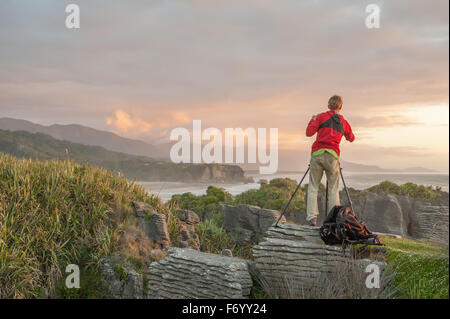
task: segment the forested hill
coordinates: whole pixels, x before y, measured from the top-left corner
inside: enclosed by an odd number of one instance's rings
[[[0,151],[21,158],[27,158],[45,160],[57,159],[62,160],[69,159],[79,163],[86,163],[119,171],[129,178],[144,181],[180,181],[187,182],[194,181],[241,182],[245,180],[244,172],[240,167],[233,165],[209,164],[175,164],[168,161],[161,161],[146,157],[111,151],[99,146],[90,146],[57,139],[45,134],[20,131],[11,132],[0,129]]]

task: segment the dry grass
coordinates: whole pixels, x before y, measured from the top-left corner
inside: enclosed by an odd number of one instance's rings
[[[135,225],[126,226],[120,233],[117,243],[114,249],[114,254],[119,255],[126,260],[142,263],[144,265],[148,265],[153,261],[157,261],[165,257],[161,250],[157,249],[156,245],[150,240],[148,238],[142,230]]]

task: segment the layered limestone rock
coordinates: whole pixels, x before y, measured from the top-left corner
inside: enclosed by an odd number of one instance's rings
[[[195,212],[188,210],[179,209],[177,212],[180,220],[181,221],[187,224],[194,225],[199,223],[200,222],[200,218],[199,217]]]
[[[199,238],[195,230],[195,225],[199,223],[200,219],[198,215],[194,212],[189,210],[184,210],[180,209],[177,213],[180,221],[182,222],[179,240],[179,246],[182,248],[191,248],[196,250],[200,250],[200,243]]]
[[[307,288],[313,286],[316,278],[325,273],[330,273],[336,268],[348,262],[350,255],[349,249],[344,250],[340,247],[329,246],[325,245],[312,243],[305,241],[298,241],[272,238],[268,238],[252,248],[253,252],[255,267],[260,271],[262,275],[274,285],[278,284],[283,285],[286,280],[290,281],[298,288]]]
[[[386,194],[367,193],[364,196],[356,194],[352,197],[354,208],[360,219],[365,222],[371,231],[399,235],[405,237],[422,238],[426,238],[444,241],[448,241],[449,217],[449,197],[448,193],[443,193],[441,198],[433,200],[429,199],[417,199],[405,196]],[[345,196],[342,204],[349,204]]]
[[[166,220],[166,216],[157,212],[152,206],[146,203],[142,202],[133,202],[133,206],[134,210],[137,220],[137,224],[143,231],[148,238],[156,244],[162,249],[165,249],[171,246]]]
[[[166,258],[158,262],[153,262],[149,267],[147,273],[148,298],[160,298],[167,299],[190,298],[200,299],[209,298],[248,298],[252,285],[252,281],[250,276],[247,262],[241,259],[214,254],[204,253],[192,249],[172,248],[167,251]]]
[[[115,299],[140,299],[144,298],[144,293],[143,276],[135,271],[134,269],[128,266],[124,266],[119,264],[115,264],[109,261],[105,261],[101,266],[102,276],[102,284],[105,288],[108,297]]]
[[[416,200],[414,206],[416,218],[417,229],[414,235],[420,238],[427,238],[448,243],[449,237],[449,210],[448,201],[446,206],[444,201],[434,201]]]
[[[360,191],[350,190],[350,194],[355,212],[358,218],[366,224],[370,230],[374,232],[398,235],[404,237],[421,238],[425,238],[443,241],[448,241],[449,220],[449,193],[443,193],[440,199],[418,199],[399,195],[371,193],[365,193]],[[318,217],[318,224],[321,225],[325,216],[325,198],[323,190],[318,196],[318,206],[320,213]],[[305,212],[297,212],[289,219],[298,224],[307,224]],[[345,191],[340,191],[341,205],[350,206]]]
[[[319,228],[321,227],[315,227],[303,225],[299,225],[286,223],[283,224],[279,223],[277,227],[271,226],[265,234],[265,238],[273,238],[289,240],[300,241],[307,241],[312,243],[323,244],[321,237],[320,239]]]
[[[330,274],[338,274],[339,270],[348,269],[354,264],[357,271],[364,272],[366,266],[374,261],[367,259],[354,260],[350,249],[339,246],[333,246],[325,245],[319,236],[319,227],[314,227],[289,224],[280,224],[276,227],[270,227],[263,241],[253,247],[254,265],[260,278],[268,284],[277,296],[286,297],[289,291],[298,291],[302,289],[319,288]]]
[[[240,245],[252,243],[256,243],[262,239],[264,234],[276,221],[280,217],[280,212],[275,210],[265,209],[256,206],[240,204],[236,206],[226,205],[222,205],[222,211],[224,219],[224,227],[232,239]],[[280,223],[286,222],[285,221],[284,215]]]

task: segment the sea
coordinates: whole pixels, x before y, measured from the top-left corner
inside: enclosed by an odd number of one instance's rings
[[[152,194],[158,195],[164,201],[170,200],[172,195],[190,192],[195,195],[201,195],[206,194],[206,188],[210,185],[221,187],[228,191],[231,195],[236,195],[251,189],[259,189],[261,180],[269,181],[275,178],[290,178],[299,182],[305,172],[278,172],[280,173],[269,175],[262,175],[254,173],[247,173],[246,176],[252,177],[255,182],[246,184],[242,183],[193,183],[171,182],[136,182],[145,188]],[[417,184],[438,187],[447,192],[449,191],[449,173],[370,173],[348,172],[343,171],[344,179],[347,187],[363,190],[387,180],[388,180],[400,185],[409,182]],[[302,184],[308,183],[308,173]],[[327,178],[323,177],[322,182],[325,184]],[[343,188],[343,184],[340,180],[340,187]]]

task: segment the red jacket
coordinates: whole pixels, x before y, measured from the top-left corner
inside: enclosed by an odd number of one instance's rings
[[[355,138],[350,125],[348,123],[343,117],[343,116],[331,110],[320,114],[315,119],[311,119],[306,130],[306,136],[311,137],[317,132],[317,137],[312,146],[312,152],[325,148],[333,149],[339,156],[340,154],[339,145],[343,135],[348,141],[353,142]]]

